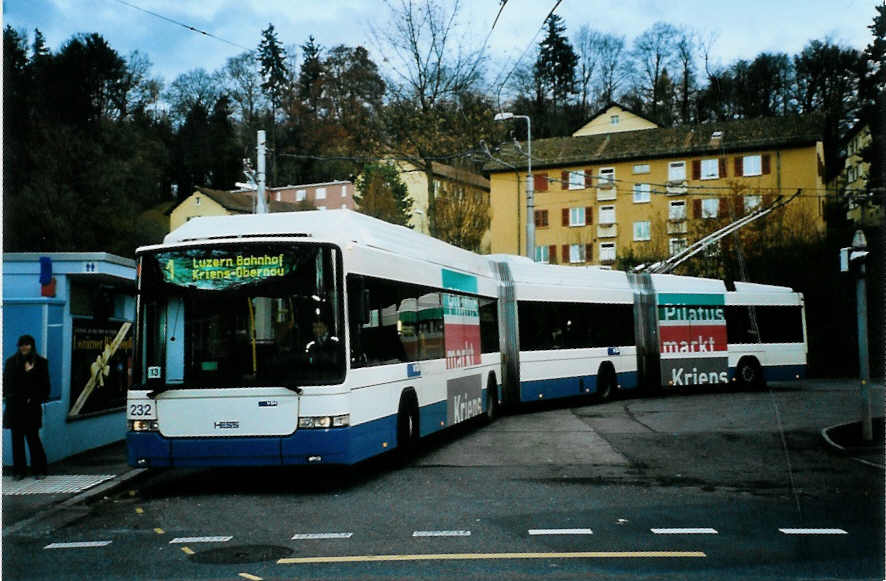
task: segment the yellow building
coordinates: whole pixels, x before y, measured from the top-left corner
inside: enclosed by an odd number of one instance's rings
[[[845,159],[840,172],[831,183],[829,189],[842,193],[848,197],[848,206],[847,218],[860,225],[873,225],[883,223],[883,209],[880,205],[860,203],[871,198],[867,190],[870,164],[862,160],[862,151],[871,144],[872,138],[869,124],[858,123],[850,130],[845,142]]]
[[[198,187],[195,192],[170,209],[170,231],[174,230],[189,220],[194,217],[231,215],[236,214],[248,214],[254,212],[255,198],[255,193],[229,192]],[[302,210],[305,206],[295,203],[282,202],[271,200],[268,204],[268,211],[273,212],[282,212]]]
[[[621,106],[612,103],[571,136],[532,141],[532,165],[535,196],[535,260],[552,263],[609,265],[630,252],[639,257],[672,255],[717,226],[775,200],[777,195],[789,196],[800,189],[802,194],[791,202],[777,219],[780,225],[801,233],[824,230],[823,145],[814,121],[802,118],[756,119],[671,128],[662,128]],[[525,254],[527,150],[525,143],[519,148],[505,148],[484,168],[490,173],[491,223],[491,252]]]
[[[429,227],[428,208],[429,208],[427,175],[425,171],[406,161],[395,162],[399,171],[400,179],[406,186],[408,194],[413,199],[412,212],[412,217],[409,224],[414,230],[429,235]],[[448,191],[454,188],[462,188],[468,191],[475,192],[487,198],[490,190],[489,180],[482,175],[472,171],[432,161],[432,168],[435,192]]]

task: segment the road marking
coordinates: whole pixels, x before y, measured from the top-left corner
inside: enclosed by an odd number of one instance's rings
[[[102,541],[72,542],[51,543],[43,548],[45,549],[59,549],[104,547],[111,544],[112,540],[104,540]]]
[[[188,555],[192,555],[196,553],[193,550],[186,546],[183,547],[181,547],[181,551]]]
[[[451,560],[487,560],[544,559],[597,558],[704,558],[708,556],[703,552],[697,551],[640,551],[636,552],[583,552],[561,553],[472,553],[438,554],[386,555],[379,555],[285,558],[278,560],[277,564],[320,564],[360,562]]]
[[[464,537],[471,536],[471,531],[467,530],[441,530],[437,531],[414,531],[412,537]]]
[[[230,536],[208,536],[206,537],[185,537],[175,538],[170,541],[169,544],[184,543],[202,543],[225,542],[229,541],[234,537]]]
[[[787,535],[844,535],[848,534],[846,530],[831,528],[821,528],[817,529],[811,528],[780,528],[779,531]]]
[[[247,573],[242,572],[238,574],[241,577],[251,581],[263,581],[263,578],[258,576],[257,576]]]
[[[654,528],[649,530],[655,534],[718,534],[718,530],[711,528]]]
[[[592,535],[593,533],[591,529],[587,528],[574,528],[572,529],[529,529],[528,534],[532,536],[537,535]]]
[[[353,534],[352,532],[341,532],[339,533],[298,533],[293,536],[291,540],[300,540],[345,539],[351,538]]]

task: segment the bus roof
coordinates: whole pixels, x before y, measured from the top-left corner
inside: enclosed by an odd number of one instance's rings
[[[343,249],[354,244],[400,255],[425,262],[430,262],[489,277],[493,276],[491,265],[486,257],[457,247],[405,227],[396,225],[347,209],[335,209],[265,214],[250,214],[193,218],[164,237],[164,244],[171,244],[239,238],[252,239],[266,237],[278,238],[282,237],[307,238],[313,241],[337,244]]]

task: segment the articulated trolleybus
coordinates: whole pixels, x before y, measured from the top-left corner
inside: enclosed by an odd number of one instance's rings
[[[477,255],[412,231],[347,210],[195,218],[167,236],[163,244],[138,249],[138,308],[135,382],[127,395],[128,463],[143,467],[309,464],[351,464],[388,451],[412,452],[421,437],[484,414],[491,420],[503,405],[583,394],[603,402],[619,390],[734,382],[760,386],[765,380],[803,376],[807,357],[802,296],[786,288],[736,283],[734,291],[715,280],[536,264],[522,257]]]

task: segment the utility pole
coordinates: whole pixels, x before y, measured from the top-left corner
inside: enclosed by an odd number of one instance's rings
[[[868,341],[866,287],[866,258],[868,254],[866,238],[862,230],[858,229],[854,235],[851,247],[842,248],[840,254],[841,272],[851,271],[851,262],[858,261],[856,273],[856,305],[859,367],[860,387],[860,410],[863,440],[869,442],[873,439],[871,411],[870,376]]]
[[[261,214],[268,214],[268,209],[265,191],[265,164],[266,134],[265,130],[259,130],[257,134],[257,190],[256,194],[257,198],[256,213]]]

